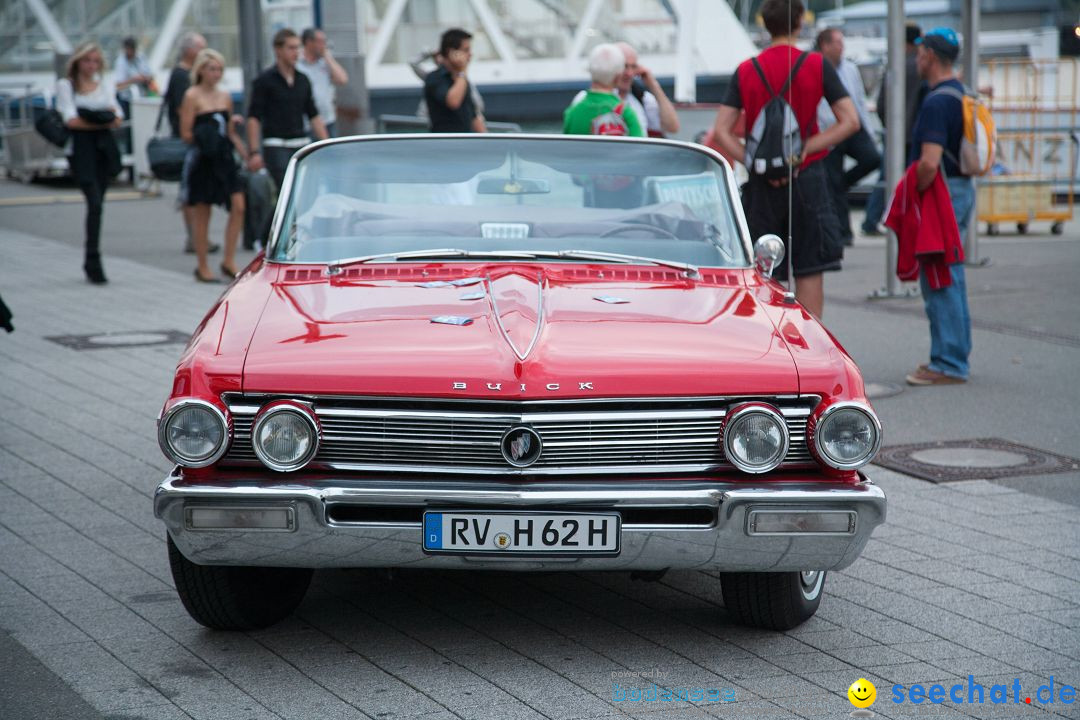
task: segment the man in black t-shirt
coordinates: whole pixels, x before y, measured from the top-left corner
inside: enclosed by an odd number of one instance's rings
[[[173,137],[180,137],[179,120],[179,109],[185,94],[190,85],[190,72],[195,59],[199,52],[208,46],[204,37],[198,33],[190,32],[184,35],[181,40],[178,60],[171,72],[163,99],[171,129]]]
[[[274,34],[273,43],[276,61],[275,65],[264,71],[253,81],[247,116],[247,137],[250,150],[248,168],[253,174],[266,167],[280,191],[289,161],[297,150],[312,142],[305,129],[304,120],[305,114],[310,121],[311,133],[318,140],[326,139],[328,135],[325,125],[317,110],[310,81],[303,73],[295,70],[300,54],[301,42],[296,32],[287,27]],[[267,242],[272,216],[271,212],[254,239]]]
[[[440,66],[425,78],[424,95],[431,123],[431,131],[436,133],[471,132],[487,132],[483,116],[477,112],[466,72],[471,56],[471,35],[462,29],[449,29],[442,35],[437,60]]]
[[[329,136],[316,107],[311,84],[307,76],[296,70],[301,45],[299,37],[293,30],[286,28],[275,33],[273,43],[276,60],[275,65],[264,71],[254,80],[248,108],[247,131],[249,147],[252,151],[249,160],[249,171],[256,172],[265,166],[280,190],[289,160],[296,151],[311,141],[305,130],[304,117],[308,116],[313,136],[321,141]]]

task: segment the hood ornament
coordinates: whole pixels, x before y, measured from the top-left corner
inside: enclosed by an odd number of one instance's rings
[[[545,320],[543,291],[544,282],[543,275],[538,273],[535,280],[537,289],[536,323],[534,332],[529,344],[523,351],[517,347],[506,328],[498,306],[495,293],[490,276],[485,278],[485,282],[488,288],[488,294],[492,308],[495,322],[502,336],[520,361],[524,361],[535,347]]]

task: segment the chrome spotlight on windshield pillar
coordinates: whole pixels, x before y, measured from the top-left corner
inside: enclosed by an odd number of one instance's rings
[[[754,247],[755,253],[755,264],[758,270],[767,278],[771,278],[773,272],[785,255],[785,247],[782,239],[774,234],[767,234],[760,237],[756,242]]]

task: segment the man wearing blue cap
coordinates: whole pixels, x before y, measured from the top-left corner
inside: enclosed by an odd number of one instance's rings
[[[944,173],[960,236],[964,237],[972,212],[975,191],[971,178],[961,173],[959,161],[963,127],[963,104],[964,88],[956,76],[953,66],[961,51],[957,35],[951,28],[939,27],[929,31],[916,41],[918,48],[916,60],[919,73],[927,82],[929,89],[918,115],[912,133],[911,162],[917,162],[918,191],[922,192],[932,184],[939,171]],[[965,383],[968,377],[971,346],[971,330],[963,265],[962,261],[949,265],[951,283],[938,289],[931,288],[925,272],[920,273],[920,284],[931,333],[930,363],[920,367],[905,378],[910,385],[939,385]]]

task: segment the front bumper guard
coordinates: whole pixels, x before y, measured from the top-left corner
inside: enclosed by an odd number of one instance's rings
[[[859,556],[874,528],[886,521],[885,493],[862,474],[858,483],[787,480],[759,484],[698,480],[552,482],[512,483],[326,478],[302,482],[290,477],[230,477],[228,483],[187,482],[178,467],[157,488],[154,500],[155,515],[163,520],[178,549],[193,563],[215,565],[307,567],[397,567],[523,570],[659,570],[671,568],[731,571],[841,570]],[[621,552],[616,557],[534,558],[507,556],[432,555],[423,552],[421,522],[337,522],[334,508],[359,507],[416,510],[481,510],[557,511],[705,507],[715,510],[710,524],[622,524]],[[748,512],[761,509],[797,512],[842,511],[857,513],[848,532],[828,534],[799,533],[778,535],[750,534]],[[236,507],[291,507],[289,530],[192,529],[185,509],[195,507],[227,508]]]

